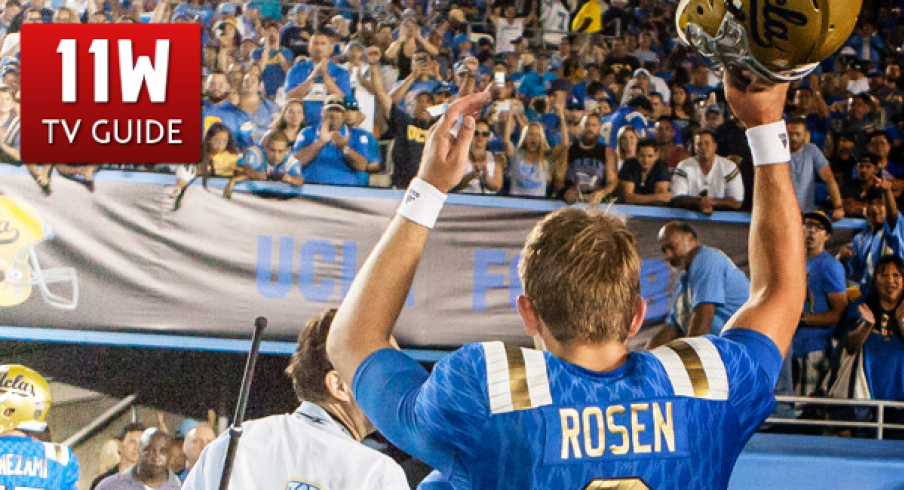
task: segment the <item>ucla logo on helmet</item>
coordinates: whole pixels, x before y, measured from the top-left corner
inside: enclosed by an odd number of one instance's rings
[[[323,490],[321,487],[313,483],[303,481],[299,480],[288,480],[285,490]]]
[[[15,243],[19,238],[20,234],[19,229],[14,227],[12,223],[8,220],[0,220],[0,245]]]
[[[801,27],[808,25],[808,19],[805,14],[785,7],[786,2],[781,0],[776,1],[777,5],[772,4],[769,0],[751,0],[750,5],[751,18],[750,23],[751,39],[757,44],[766,48],[773,46],[774,40],[789,41],[789,33],[790,25]]]

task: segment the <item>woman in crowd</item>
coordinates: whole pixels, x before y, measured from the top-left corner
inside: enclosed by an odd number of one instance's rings
[[[282,108],[277,117],[270,126],[270,131],[281,131],[286,134],[290,141],[294,142],[304,126],[304,120],[305,116],[303,102],[299,99],[289,99]]]
[[[859,360],[854,362],[850,378],[852,386],[841,387],[842,391],[855,394],[862,393],[864,388],[868,389],[868,396],[873,399],[904,401],[904,303],[904,260],[895,255],[884,255],[876,264],[872,285],[867,296],[856,301],[848,307],[845,317],[836,333],[839,347],[844,349],[848,355],[860,356]],[[904,411],[887,411],[885,420],[892,423],[904,423]],[[857,380],[865,378],[866,386],[856,386]],[[863,377],[857,376],[862,371]]]
[[[693,103],[685,87],[679,84],[673,84],[671,88],[670,105],[669,115],[674,118],[677,124],[679,133],[693,123],[694,119],[694,112]]]
[[[252,130],[252,139],[255,143],[260,142],[263,136],[268,130],[279,110],[278,106],[271,100],[262,96],[264,89],[259,76],[253,73],[249,73],[244,76],[241,89],[241,98],[239,102],[238,107],[248,114],[254,127]]]
[[[617,170],[620,171],[625,160],[636,157],[637,150],[637,146],[639,139],[637,132],[634,126],[626,125],[620,128],[617,134],[617,145],[616,149],[617,163]]]
[[[504,175],[504,158],[487,150],[487,145],[493,135],[489,123],[485,120],[479,120],[476,124],[475,132],[469,153],[469,163],[465,170],[465,173],[460,183],[455,187],[454,191],[475,194],[497,194],[502,187]]]
[[[517,148],[512,144],[511,135],[514,130],[514,118],[509,111],[501,115],[506,121],[506,128],[503,134],[503,141],[506,155],[510,162],[508,171],[511,183],[509,194],[513,196],[544,198],[561,189],[567,164],[568,125],[564,120],[564,115],[561,116],[562,137],[558,146],[550,148],[546,138],[544,126],[538,122],[531,123],[523,128]]]

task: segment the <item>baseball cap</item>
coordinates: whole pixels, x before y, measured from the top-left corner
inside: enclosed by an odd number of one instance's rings
[[[705,112],[708,113],[713,113],[722,114],[722,110],[720,106],[716,104],[711,104],[709,105],[708,105]]]
[[[311,8],[306,5],[302,4],[298,4],[292,8],[290,12],[292,14],[296,14],[300,12],[310,13],[310,9]]]
[[[351,97],[345,97],[344,101],[344,105],[346,110],[356,111],[360,109],[358,102],[355,98]]]
[[[863,72],[864,67],[862,62],[859,60],[854,60],[856,61],[852,61],[849,65],[849,69],[858,71]]]
[[[435,86],[432,92],[436,94],[443,93],[453,93],[452,85],[447,82],[441,82]]]
[[[549,87],[547,90],[547,95],[551,94],[557,91],[565,91],[567,92],[571,90],[570,84],[567,80],[561,79],[556,79],[549,82]]]
[[[464,13],[461,9],[452,9],[449,13],[449,20],[461,23],[466,23],[466,18]]]
[[[254,2],[247,2],[244,6],[245,11],[246,10],[252,10],[250,9],[256,10],[260,10],[261,6],[258,4]]]
[[[351,40],[346,46],[343,52],[345,54],[347,54],[353,47],[357,47],[361,49],[362,51],[365,50],[365,47],[360,41],[356,40]]]
[[[885,76],[884,72],[880,70],[877,68],[871,68],[868,73],[868,77],[874,77],[878,76],[879,77],[883,77]]]
[[[175,439],[184,439],[188,435],[186,434],[201,423],[197,420],[189,418],[184,419],[176,430],[174,436]]]
[[[345,111],[346,107],[344,97],[334,95],[329,97],[325,102],[323,108],[326,110],[336,110]]]
[[[222,15],[228,15],[235,14],[237,9],[233,3],[225,2],[220,4],[217,8],[217,14]]]
[[[833,234],[833,226],[831,221],[824,212],[820,211],[812,211],[803,214],[802,219],[812,219],[818,221],[827,232],[829,234]]]
[[[566,104],[566,109],[571,109],[584,110],[584,101],[580,98],[574,95],[572,95],[567,99]]]

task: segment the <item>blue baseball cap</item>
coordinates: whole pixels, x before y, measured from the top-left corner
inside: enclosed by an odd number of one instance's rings
[[[566,109],[570,109],[583,110],[585,109],[584,102],[582,99],[572,94],[567,100],[566,105]]]
[[[235,14],[237,10],[234,4],[227,2],[225,2],[220,4],[217,8],[217,14],[222,15],[228,15]]]
[[[290,13],[292,14],[296,14],[300,12],[310,13],[310,9],[307,5],[301,4],[297,4],[291,9]]]

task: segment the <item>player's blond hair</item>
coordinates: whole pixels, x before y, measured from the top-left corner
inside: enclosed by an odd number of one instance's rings
[[[547,216],[534,227],[523,248],[519,271],[525,294],[553,336],[560,342],[596,342],[613,341],[624,342],[627,338],[634,316],[636,303],[640,296],[640,258],[636,249],[635,238],[619,218],[605,211],[564,208]]]

